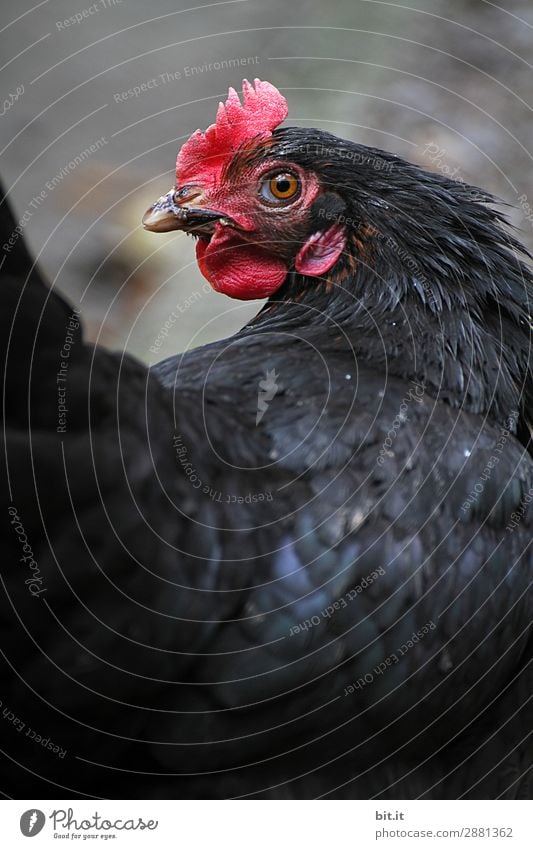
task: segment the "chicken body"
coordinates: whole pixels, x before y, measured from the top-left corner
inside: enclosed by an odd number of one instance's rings
[[[44,286],[20,239],[5,260],[2,285],[2,355],[5,368],[5,468],[1,635],[3,672],[2,790],[12,796],[215,798],[528,798],[531,791],[531,620],[533,461],[528,445],[532,390],[527,307],[532,278],[484,196],[471,200],[466,188],[379,153],[396,168],[381,178],[342,164],[342,178],[327,157],[312,162],[319,191],[287,242],[302,244],[330,212],[349,220],[343,255],[325,273],[314,276],[308,252],[291,265],[288,243],[278,251],[288,262],[287,277],[255,320],[232,338],[168,359],[150,371],[131,358],[86,345],[68,306]],[[306,170],[317,131],[277,130],[273,146],[256,154]],[[67,329],[74,335],[63,383],[56,380]],[[2,233],[13,232],[15,224],[4,202]],[[58,385],[64,389],[65,421],[59,422]],[[405,260],[419,239],[416,270]]]

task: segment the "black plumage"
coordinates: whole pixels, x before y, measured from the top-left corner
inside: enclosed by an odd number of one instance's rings
[[[273,145],[236,153],[231,169],[244,174],[258,157],[296,164],[318,176],[322,190],[298,226],[272,235],[287,256],[325,221],[341,221],[349,233],[347,249],[326,280],[291,273],[254,320],[233,337],[166,360],[150,370],[131,358],[87,345],[76,327],[65,373],[66,427],[58,432],[57,372],[71,310],[39,277],[19,236],[4,259],[0,294],[4,375],[4,531],[2,535],[2,704],[2,790],[13,796],[199,797],[528,798],[531,792],[531,602],[533,502],[531,313],[532,275],[489,194],[420,169],[385,152],[361,147],[315,130],[288,128],[273,133]],[[16,229],[6,200],[1,206],[2,242]],[[273,390],[258,424],[258,391],[266,378]],[[20,527],[39,571],[21,560]],[[59,754],[36,741],[27,728],[61,748]]]

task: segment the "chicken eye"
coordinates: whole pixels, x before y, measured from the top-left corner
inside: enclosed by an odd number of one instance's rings
[[[294,199],[300,193],[300,183],[298,177],[294,174],[290,172],[278,172],[265,178],[261,185],[260,192],[261,197],[267,202],[277,204],[281,202]]]

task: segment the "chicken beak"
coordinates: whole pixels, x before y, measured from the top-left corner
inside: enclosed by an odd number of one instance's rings
[[[214,223],[224,217],[223,213],[199,206],[189,206],[183,204],[199,197],[199,191],[173,189],[160,198],[147,210],[142,219],[143,226],[148,231],[161,233],[179,230],[200,235],[212,232]]]

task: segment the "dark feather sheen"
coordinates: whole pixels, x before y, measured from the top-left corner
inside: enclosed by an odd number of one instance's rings
[[[4,706],[67,752],[62,758],[41,748],[7,722],[0,724],[3,792],[21,798],[108,796],[116,798],[531,798],[531,763],[533,462],[528,445],[533,397],[530,353],[532,276],[490,195],[425,171],[384,152],[358,146],[315,130],[277,129],[272,146],[238,152],[230,168],[234,177],[263,158],[292,161],[317,175],[323,188],[303,222],[285,237],[300,240],[334,220],[346,222],[348,250],[324,280],[293,272],[252,322],[233,337],[166,360],[153,368],[76,340],[68,372],[69,415],[65,433],[57,433],[56,363],[69,312],[65,302],[43,284],[22,245],[6,258],[0,295],[5,389],[3,506],[1,656]],[[47,590],[37,599],[29,594],[9,507],[17,509]],[[276,390],[258,423],[258,391],[267,371],[276,374]],[[3,241],[16,225],[5,203],[0,207]]]

